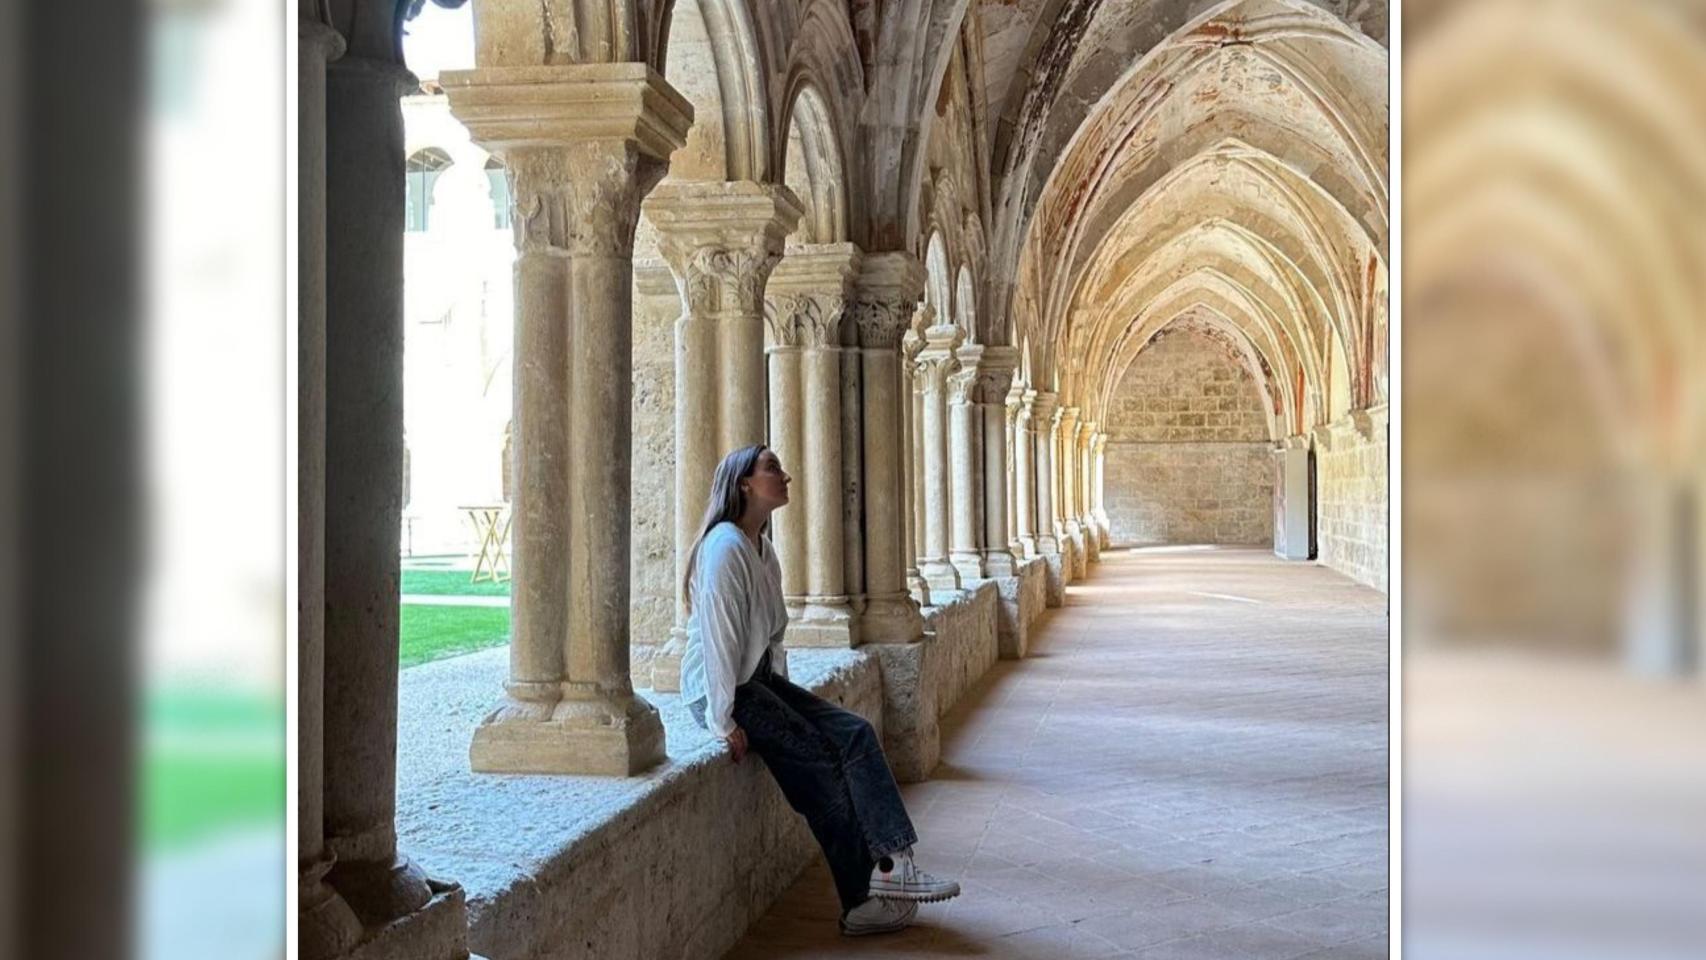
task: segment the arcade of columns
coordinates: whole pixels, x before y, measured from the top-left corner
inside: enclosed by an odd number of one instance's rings
[[[1082,284],[1045,285],[1036,262],[1052,248],[1019,223],[993,220],[984,136],[978,20],[960,4],[889,4],[879,13],[813,0],[797,18],[727,0],[682,4],[536,5],[476,2],[476,68],[440,76],[452,112],[509,171],[516,237],[512,636],[508,677],[469,747],[474,770],[495,773],[635,775],[664,761],[664,729],[656,707],[635,692],[630,648],[652,642],[651,688],[676,690],[684,635],[681,596],[668,637],[636,637],[631,623],[636,235],[656,245],[681,295],[674,331],[674,572],[678,580],[716,460],[740,444],[768,442],[796,478],[794,503],[775,519],[793,645],[915,649],[932,642],[927,619],[980,586],[1046,570],[1050,604],[1110,545],[1104,481],[1110,436],[1099,423],[1119,374],[1145,339],[1093,315],[1099,302],[1127,307],[1150,331],[1175,317],[1150,306],[1181,297],[1223,309],[1274,373],[1281,436],[1306,437],[1329,417],[1319,370],[1328,338],[1375,343],[1373,287],[1348,296],[1343,262],[1319,280],[1336,297],[1291,302],[1306,317],[1284,319],[1258,264],[1222,237],[1249,231],[1230,209],[1207,224],[1220,263],[1148,274],[1129,230],[1075,252]],[[397,97],[414,87],[398,51],[393,5],[306,0],[301,4],[300,671],[300,933],[304,957],[466,957],[466,912],[456,884],[430,880],[397,849],[395,819],[399,493],[402,452],[402,129]],[[1149,11],[1193,58],[1248,57],[1237,47],[1191,40],[1238,29],[1292,43],[1288,16],[1365,51],[1379,46],[1317,6],[1288,0],[1240,0],[1203,14],[1178,3]],[[1273,189],[1313,216],[1308,250],[1272,242],[1304,263],[1286,283],[1315,282],[1317,254],[1353,261],[1384,243],[1324,213],[1335,197],[1296,197],[1287,180]],[[1352,350],[1360,407],[1379,405],[1384,359]],[[685,20],[710,34],[712,64],[665,48]],[[1204,153],[1266,172],[1264,152],[1224,139]],[[1010,182],[1022,182],[1042,140],[1008,143]],[[1066,189],[1053,179],[1025,199],[1045,221]],[[1045,56],[1070,56],[1076,42],[1039,21]],[[709,102],[679,66],[678,55],[723,89]],[[694,175],[695,136],[715,145],[715,171]],[[1291,207],[1247,220],[1278,231],[1299,219]],[[941,86],[917,91],[908,70],[931,71]],[[728,79],[768,57],[776,62],[737,83]],[[1331,324],[1365,323],[1342,337]]]

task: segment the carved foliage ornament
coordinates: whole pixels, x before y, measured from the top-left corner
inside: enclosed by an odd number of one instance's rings
[[[788,294],[766,298],[765,312],[775,344],[792,346],[801,345],[815,349],[838,346],[839,324],[844,301],[839,294],[808,294]]]
[[[853,302],[849,307],[859,331],[860,344],[864,347],[890,349],[899,347],[911,314],[910,303],[876,300],[862,300]]]
[[[640,211],[640,202],[663,170],[659,164],[642,156],[631,146],[618,143],[586,142],[557,147],[508,151],[505,161],[513,176],[517,247],[524,253],[553,249],[566,251],[572,256],[631,257],[634,234]]]
[[[706,316],[735,310],[745,316],[758,315],[763,309],[763,291],[770,273],[780,259],[780,254],[748,248],[734,249],[701,246],[689,256],[681,270],[684,275],[683,290],[689,312],[696,316]]]

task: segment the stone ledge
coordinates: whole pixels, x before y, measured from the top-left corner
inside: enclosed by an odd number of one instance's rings
[[[867,644],[859,649],[875,654],[882,666],[885,749],[897,779],[903,783],[926,780],[940,757],[939,720],[971,685],[981,678],[998,657],[997,627],[998,587],[993,581],[982,581],[939,605],[924,608],[925,635],[922,641],[903,644]]]
[[[998,622],[998,654],[1000,659],[1011,660],[1022,659],[1028,652],[1030,627],[1046,605],[1046,565],[1039,556],[1020,561],[1016,576],[999,578],[994,581],[999,591]]]
[[[720,956],[763,914],[817,852],[805,823],[791,811],[760,762],[731,765],[721,745],[692,721],[678,695],[645,693],[664,718],[668,761],[637,777],[480,775],[468,771],[468,744],[507,674],[507,647],[404,670],[401,680],[397,820],[400,847],[432,875],[456,880],[467,894],[469,948],[493,960],[520,958],[692,958]],[[882,731],[882,687],[876,657],[863,650],[795,650],[787,661],[795,681],[864,715]]]

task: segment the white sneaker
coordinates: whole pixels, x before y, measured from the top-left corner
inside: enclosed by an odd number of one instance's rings
[[[873,896],[847,913],[840,921],[841,934],[849,936],[858,936],[898,931],[909,925],[917,914],[917,904],[910,902],[879,899]]]
[[[910,849],[879,860],[871,875],[869,889],[872,897],[915,902],[935,902],[950,899],[960,894],[960,888],[957,882],[937,878],[917,867]]]

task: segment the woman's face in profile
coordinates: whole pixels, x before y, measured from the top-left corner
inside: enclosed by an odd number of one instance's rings
[[[789,500],[788,487],[792,479],[783,469],[779,459],[772,450],[766,450],[761,453],[752,474],[745,480],[750,508],[771,510],[787,504]]]

